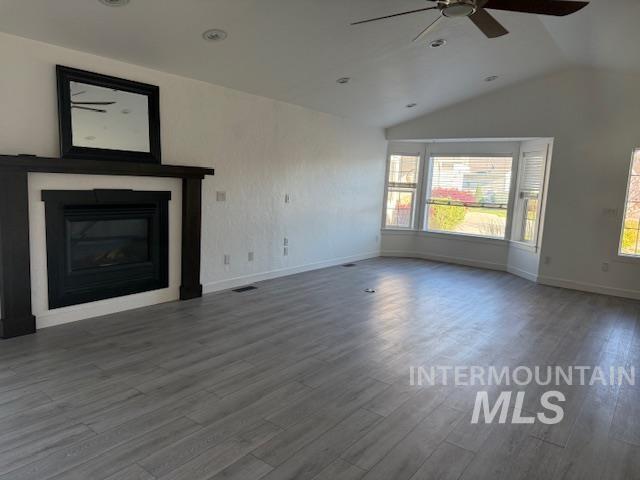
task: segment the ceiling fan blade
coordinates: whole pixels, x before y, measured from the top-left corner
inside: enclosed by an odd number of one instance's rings
[[[400,13],[384,16],[370,19],[351,23],[352,26],[381,20],[401,16],[417,13],[430,10],[438,9],[438,7],[430,7],[414,10],[408,11]]]
[[[117,103],[115,102],[80,102],[72,101],[71,103],[75,105],[113,105]]]
[[[489,0],[484,6],[484,8],[545,15],[560,16],[565,16],[576,12],[587,6],[590,2],[578,1],[552,0]]]
[[[107,110],[91,108],[82,106],[72,105],[71,108],[72,108],[89,111],[100,113],[107,113]]]
[[[495,38],[503,36],[509,33],[507,29],[498,22],[495,18],[482,8],[479,8],[474,14],[469,17],[472,22],[482,31],[487,38]]]
[[[425,38],[427,36],[435,31],[439,26],[444,18],[443,16],[440,16],[433,22],[428,26],[412,41],[417,42],[418,42]]]

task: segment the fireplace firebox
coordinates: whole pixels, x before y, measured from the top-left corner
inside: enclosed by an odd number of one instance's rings
[[[42,199],[45,203],[49,306],[51,309],[164,288],[168,287],[168,204],[172,192],[160,192],[121,190],[93,190],[89,191],[42,191]]]

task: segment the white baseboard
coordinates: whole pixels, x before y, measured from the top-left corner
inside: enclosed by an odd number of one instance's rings
[[[602,285],[580,282],[576,282],[571,280],[545,276],[538,276],[538,283],[545,285],[593,293],[640,300],[640,291],[638,290],[625,289],[610,287]]]
[[[507,268],[507,272],[533,282],[538,282],[538,275],[512,266],[508,266]]]
[[[93,302],[41,312],[35,312],[37,329],[45,328],[116,313],[178,300],[179,298],[179,287],[171,287],[171,288],[135,294]]]
[[[207,283],[203,285],[203,293],[212,293],[230,289],[258,282],[309,271],[340,265],[346,263],[364,260],[379,257],[381,253],[377,251],[356,255],[331,259],[313,263],[292,267],[259,273],[241,276]]]
[[[429,254],[421,252],[389,251],[387,250],[381,252],[381,256],[388,257],[397,257],[416,258],[454,264],[501,271],[506,271],[508,267],[504,264],[500,264],[491,262],[478,261],[478,260],[459,257],[453,257]]]

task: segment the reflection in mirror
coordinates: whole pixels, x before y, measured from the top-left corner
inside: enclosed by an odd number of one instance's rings
[[[125,150],[135,152],[150,152],[149,119],[149,101],[148,96],[79,82],[70,81],[71,103],[72,142],[74,147],[84,147],[113,150]]]

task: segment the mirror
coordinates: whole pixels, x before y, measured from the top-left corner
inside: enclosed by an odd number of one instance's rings
[[[58,89],[61,139],[61,157],[66,158],[152,162],[160,163],[160,148],[158,88],[153,86],[58,66]]]

